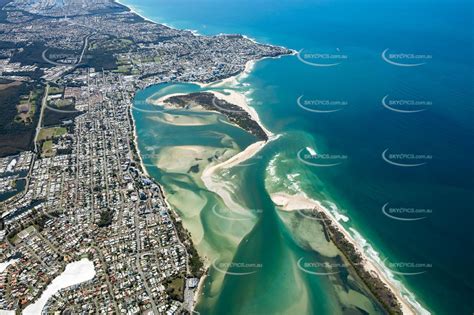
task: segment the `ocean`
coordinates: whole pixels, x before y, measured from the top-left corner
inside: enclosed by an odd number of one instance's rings
[[[225,188],[237,203],[235,209],[227,209],[219,197],[205,188],[200,178],[203,163],[197,173],[189,172],[190,167],[212,155],[235,154],[257,140],[239,128],[229,125],[221,115],[213,113],[150,113],[156,108],[137,105],[134,113],[140,150],[149,173],[164,185],[169,201],[181,215],[199,250],[213,266],[196,309],[202,314],[345,314],[348,309],[376,313],[381,310],[363,287],[344,272],[319,277],[301,270],[302,262],[335,262],[337,249],[321,247],[321,231],[317,222],[310,222],[300,213],[278,211],[269,197],[276,192],[301,193],[320,201],[343,218],[342,223],[365,247],[366,254],[383,263],[387,271],[424,309],[434,314],[471,314],[474,309],[473,236],[470,230],[473,214],[473,101],[473,3],[469,1],[277,1],[240,1],[225,3],[207,0],[195,1],[123,0],[149,19],[175,27],[195,30],[201,34],[240,33],[265,43],[281,45],[300,51],[298,55],[260,61],[233,89],[245,94],[250,105],[256,109],[264,125],[278,136],[244,166],[231,169],[221,174]],[[164,84],[137,92],[136,103],[171,93],[200,91],[199,86],[188,84]]]

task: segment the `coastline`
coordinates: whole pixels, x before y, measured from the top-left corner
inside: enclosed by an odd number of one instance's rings
[[[412,301],[402,294],[402,291],[408,291],[401,282],[395,280],[387,274],[383,267],[372,257],[366,255],[361,242],[358,242],[355,238],[340,222],[341,219],[336,217],[330,210],[325,207],[318,201],[310,198],[303,193],[295,195],[287,194],[283,192],[271,194],[272,201],[283,211],[315,210],[323,213],[330,221],[338,232],[340,232],[349,243],[355,248],[363,262],[362,266],[364,270],[371,274],[375,274],[388,288],[394,295],[399,303],[403,314],[431,314],[421,306],[416,300]],[[359,233],[354,229],[350,228],[351,232],[361,237]]]
[[[214,91],[208,91],[216,97],[225,101],[229,103],[237,105],[249,114],[252,119],[260,126],[270,140],[275,135],[271,131],[266,128],[260,119],[258,114],[255,109],[249,106],[246,99],[245,95],[241,94],[234,90],[228,89],[223,90],[229,95]]]
[[[129,106],[129,117],[133,132],[133,137],[132,142],[134,146],[134,149],[136,154],[134,154],[133,150],[130,150],[134,156],[132,156],[132,160],[136,160],[137,159],[140,166],[141,170],[146,176],[151,178],[144,164],[138,144],[138,138],[136,124],[132,111],[133,111],[133,99],[135,96],[134,94],[131,99],[131,102]]]
[[[169,27],[163,23],[162,23],[155,21],[152,20],[146,17],[139,13],[137,8],[132,5],[122,3],[120,0],[113,0],[113,2],[114,2],[129,10],[129,12],[130,12],[140,17],[146,21],[157,24],[160,24]]]
[[[355,239],[342,225],[339,221],[329,210],[322,206],[320,202],[312,199],[306,196],[296,202],[289,200],[285,200],[283,196],[279,196],[274,204],[279,203],[289,207],[287,211],[295,211],[297,206],[303,206],[305,208],[310,205],[327,215],[338,230],[355,248],[359,250],[364,263],[363,265],[366,270],[377,275],[387,286],[391,292],[395,295],[401,307],[403,314],[431,314],[419,304],[413,294],[404,287],[402,283],[388,276],[382,266],[365,254],[359,243]],[[250,107],[247,103],[244,95],[233,90],[224,90],[231,94],[227,95],[213,91],[209,91],[216,96],[239,106],[248,113],[256,121],[269,137],[269,141],[259,141],[254,143],[241,152],[220,163],[206,167],[201,177],[206,187],[207,188],[222,197],[227,206],[236,206],[227,190],[216,182],[212,180],[212,176],[220,169],[225,168],[230,168],[251,158],[257,154],[270,141],[276,139],[275,135],[264,126],[259,118],[257,113],[254,108]],[[224,86],[238,84],[239,80],[251,73],[257,62],[267,58],[280,58],[286,55],[281,55],[276,57],[266,57],[255,60],[251,60],[246,63],[243,71],[236,75],[212,83],[190,82],[198,85],[203,88]],[[140,164],[144,173],[148,176],[148,173],[141,157],[138,145],[138,138],[132,112],[133,108],[133,104],[131,104],[130,109],[131,118],[134,135],[133,142],[136,148]],[[130,12],[139,16],[149,22],[163,25],[170,28],[174,28],[165,24],[147,18],[137,12],[137,9],[132,6],[124,4],[117,0],[113,0],[117,3],[128,8]],[[201,277],[199,284],[194,296],[195,304],[202,291],[202,287],[207,274],[205,272]],[[175,211],[168,203],[162,186],[158,184],[163,194],[166,203],[171,211],[177,215]],[[177,93],[164,96],[153,102],[157,102],[175,95],[181,95],[184,93]],[[400,292],[401,288],[405,291],[410,293],[411,300],[405,295]],[[298,54],[296,50],[292,50],[292,55]],[[197,31],[187,30],[196,35]],[[244,37],[255,42],[256,41],[246,36]],[[353,232],[359,233],[351,228]],[[298,198],[303,197],[299,194]]]

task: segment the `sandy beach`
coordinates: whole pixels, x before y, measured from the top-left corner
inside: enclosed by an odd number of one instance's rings
[[[153,162],[157,167],[167,172],[188,173],[190,168],[197,165],[199,166],[199,170],[197,170],[193,173],[199,174],[208,159],[217,156],[224,159],[229,156],[235,154],[235,150],[228,148],[230,149],[216,147],[192,145],[179,146],[163,147]]]
[[[141,153],[139,148],[138,141],[137,129],[135,125],[136,122],[135,122],[133,114],[133,104],[130,104],[129,109],[130,121],[132,125],[133,133],[133,143],[135,147],[138,157],[139,161],[137,161],[140,165],[143,173],[148,177],[150,177],[141,157]]]
[[[203,293],[202,292],[204,285],[206,279],[208,275],[209,263],[208,263],[206,267],[206,271],[204,273],[201,277],[198,284],[197,289],[195,295],[194,293],[193,302],[194,306],[195,306],[198,300],[199,295]]]
[[[273,138],[274,134],[266,128],[261,121],[256,110],[248,105],[247,100],[245,95],[234,90],[230,89],[226,89],[223,91],[229,94],[225,94],[220,92],[210,90],[208,91],[204,90],[203,92],[208,92],[214,94],[215,98],[221,99],[227,102],[238,106],[249,114],[253,120],[257,122],[269,138]],[[187,95],[184,93],[173,93],[161,97],[157,99],[149,98],[147,100],[148,103],[155,105],[163,105],[166,100],[174,96]]]
[[[412,304],[415,303],[408,300],[405,296],[401,294],[401,285],[397,280],[396,284],[387,274],[383,265],[382,265],[371,257],[365,254],[365,252],[361,242],[356,240],[341,224],[331,211],[326,208],[318,201],[310,198],[303,194],[291,195],[281,192],[271,194],[272,201],[284,211],[292,211],[308,209],[316,209],[326,214],[331,219],[333,224],[358,251],[364,259],[364,263],[363,265],[365,270],[377,275],[390,289],[397,298],[401,306],[403,314],[420,314],[420,306]]]
[[[127,7],[130,11],[132,13],[140,17],[149,22],[157,24],[161,24],[168,27],[173,28],[163,23],[159,23],[161,22],[154,21],[146,17],[140,13],[138,12],[141,11],[132,5],[122,3],[120,0],[115,0],[113,1],[125,7]]]
[[[216,98],[224,100],[229,103],[237,105],[249,114],[253,120],[257,122],[269,138],[273,138],[274,134],[266,128],[261,121],[256,110],[248,105],[247,101],[246,96],[234,90],[228,89],[223,90],[229,94],[224,94],[219,92],[213,91],[208,91],[213,94],[214,94]]]
[[[168,94],[161,97],[157,99],[153,99],[152,97],[147,98],[146,101],[148,103],[155,105],[164,105],[164,101],[174,96],[177,96],[186,95],[186,93],[171,93],[173,94]]]
[[[266,142],[260,141],[249,146],[243,151],[237,154],[223,162],[207,167],[203,172],[201,178],[207,189],[219,195],[223,200],[227,207],[239,211],[246,211],[232,197],[231,188],[225,186],[217,179],[213,178],[215,173],[221,169],[230,168],[252,158],[265,146]],[[349,241],[358,249],[360,253],[364,253],[363,249],[350,233],[336,220],[332,214],[317,201],[310,199],[303,195],[290,196],[282,193],[278,193],[271,196],[274,203],[286,211],[293,211],[303,209],[310,209],[317,208],[322,210],[332,219],[334,224]],[[377,275],[391,290],[397,298],[401,306],[403,314],[420,314],[419,309],[401,293],[400,287],[389,278],[381,266],[377,262],[370,259],[367,255],[363,254],[364,260],[364,268],[368,271]],[[216,91],[207,91],[214,94],[218,98],[239,106],[247,112],[262,128],[269,138],[275,136],[272,132],[265,128],[260,120],[256,111],[249,106],[244,95],[234,90],[226,89],[227,95]],[[239,84],[239,77],[247,75],[251,72],[256,62],[254,60],[247,62],[245,69],[240,75],[227,78],[215,83],[207,83],[191,82],[203,88],[235,85]],[[156,105],[163,105],[163,101],[173,96],[185,95],[185,93],[174,93],[159,98],[155,100],[149,99],[150,103]],[[196,303],[202,293],[203,285],[207,276],[205,274],[200,280],[194,299]],[[138,147],[136,130],[134,127],[134,142],[138,151]],[[147,171],[140,160],[144,173],[148,175]],[[184,123],[183,125],[187,124],[192,125],[191,123]],[[168,123],[173,123],[173,121],[168,121]]]
[[[182,115],[175,115],[164,113],[158,116],[158,115],[147,118],[149,119],[158,122],[172,125],[177,126],[201,126],[210,125],[218,120],[213,118],[197,117],[193,117]]]
[[[218,179],[214,179],[213,176],[218,170],[225,168],[230,168],[243,162],[253,157],[264,147],[267,142],[263,141],[259,141],[249,146],[244,150],[227,158],[227,154],[219,157],[225,161],[207,167],[202,171],[201,179],[207,189],[219,195],[223,200],[227,207],[237,212],[241,211],[245,214],[246,210],[232,198],[232,187],[227,187]],[[257,111],[248,105],[246,97],[242,94],[230,89],[225,89],[226,94],[214,91],[205,91],[213,93],[218,98],[241,107],[245,111],[258,123],[270,139],[270,141],[277,138],[272,132],[265,128],[260,120]],[[251,72],[256,62],[255,60],[247,62],[245,67],[245,71],[240,74],[215,83],[206,84],[197,82],[191,82],[203,88],[218,86],[222,86],[234,83],[238,83],[238,78],[242,75],[246,75]],[[149,98],[146,101],[151,104],[156,105],[163,105],[164,101],[169,98],[175,96],[184,95],[187,93],[171,93],[163,96],[157,99]],[[195,296],[196,303],[202,293],[203,284],[207,275],[204,275],[200,280]],[[140,156],[137,140],[136,128],[134,128],[134,141]],[[209,267],[209,261],[203,256],[205,266]],[[148,174],[141,158],[139,159],[146,174]],[[172,208],[168,203],[165,193],[165,201],[172,210]],[[228,149],[227,153],[232,153]]]
[[[246,62],[244,70],[240,73],[238,75],[223,79],[219,81],[211,83],[204,84],[198,83],[202,88],[215,87],[230,86],[234,86],[238,85],[241,80],[242,80],[251,73],[255,66],[257,62],[257,60],[256,60],[250,60]],[[258,61],[265,59],[266,58],[263,58],[258,60]]]
[[[365,255],[360,241],[357,241],[353,235],[346,230],[335,216],[319,202],[308,197],[303,194],[291,195],[280,192],[271,195],[272,201],[283,210],[288,211],[293,211],[303,209],[317,209],[323,212],[330,218],[337,229],[354,245],[364,258],[364,268],[368,271],[376,274],[392,291],[400,303],[403,314],[420,314],[419,309],[401,293],[400,287],[387,274],[383,267],[376,261]],[[220,163],[208,166],[203,172],[201,178],[207,189],[216,193],[223,199],[227,207],[235,209],[242,208],[237,202],[232,199],[231,190],[214,177],[215,173],[221,169],[230,168],[251,158],[257,154],[265,145],[266,141],[259,141],[249,146],[241,152]],[[209,91],[218,98],[239,106],[249,114],[262,128],[270,139],[274,137],[273,133],[264,127],[255,109],[249,106],[244,95],[233,90],[228,89],[224,91],[229,95],[214,91]],[[238,85],[240,80],[251,72],[256,64],[256,60],[251,60],[246,63],[245,68],[239,75],[227,78],[214,83],[205,83],[193,82],[203,88]],[[162,105],[164,100],[173,96],[183,95],[185,93],[176,93],[167,95],[155,100],[151,99],[147,100],[151,103],[157,105]],[[195,299],[201,294],[202,289],[202,285],[206,276],[203,276],[200,280]],[[157,23],[144,17],[132,7],[116,1],[116,2],[128,7],[134,13],[151,22]],[[139,155],[140,155],[137,140],[136,128],[134,128],[134,142]],[[142,161],[140,161],[144,172],[147,173]]]
[[[266,142],[264,141],[259,141],[249,146],[244,150],[221,163],[213,165],[208,166],[203,172],[201,178],[207,189],[219,195],[223,200],[226,205],[229,209],[234,209],[237,211],[246,211],[239,204],[232,199],[231,193],[230,189],[225,186],[220,179],[214,179],[213,176],[218,170],[226,168],[230,168],[251,158],[254,156],[265,146]]]

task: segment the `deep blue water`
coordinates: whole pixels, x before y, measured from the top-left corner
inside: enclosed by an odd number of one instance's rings
[[[473,235],[472,231],[474,174],[472,161],[474,128],[473,96],[473,38],[473,1],[289,1],[195,1],[129,0],[124,1],[144,11],[147,17],[181,28],[195,29],[204,34],[242,33],[267,43],[277,44],[304,51],[301,55],[304,60],[314,63],[330,63],[334,62],[317,54],[343,55],[348,57],[335,60],[341,64],[331,67],[315,67],[300,61],[295,56],[260,62],[246,81],[254,92],[250,95],[265,125],[277,133],[301,132],[313,137],[319,151],[348,156],[341,165],[328,168],[309,168],[324,184],[324,189],[315,186],[315,192],[325,196],[347,212],[352,226],[362,233],[387,260],[398,265],[389,265],[395,270],[403,273],[424,272],[416,275],[398,275],[403,282],[430,311],[439,314],[470,314],[474,311]],[[432,157],[418,161],[426,164],[414,167],[402,167],[387,163],[381,156],[386,149],[388,153],[424,154]],[[383,60],[380,54],[387,49],[392,53],[418,54],[427,57],[419,59],[388,59],[403,64],[426,63],[415,67],[396,66]],[[397,217],[407,219],[426,217],[420,220],[396,220],[383,214],[382,206],[430,210],[422,214],[394,213]],[[312,109],[342,109],[331,113],[318,113],[305,110],[298,106],[297,99],[302,96],[301,101],[338,102],[347,105],[307,105]],[[386,104],[391,100],[423,102],[424,106],[392,105],[397,110],[424,110],[416,113],[403,113],[389,110],[381,104],[386,95]],[[414,159],[396,160],[406,164],[415,164]],[[424,264],[413,269],[410,264]]]

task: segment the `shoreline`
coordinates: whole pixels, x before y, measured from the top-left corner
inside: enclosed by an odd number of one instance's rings
[[[248,104],[246,96],[244,94],[230,88],[222,90],[229,94],[226,94],[216,91],[206,89],[212,85],[208,84],[202,84],[193,82],[190,84],[196,84],[200,86],[205,89],[205,90],[197,92],[195,93],[211,93],[217,98],[239,107],[249,115],[251,119],[256,122],[266,135],[268,139],[274,138],[276,136],[272,132],[265,127],[260,118],[256,110]],[[145,102],[152,104],[156,106],[166,106],[165,101],[173,97],[178,96],[188,95],[190,93],[173,93],[162,96],[157,99],[152,99],[151,100],[152,96],[147,98]],[[225,82],[229,82],[236,79],[237,75],[218,82],[219,86],[225,85]],[[218,110],[215,110],[216,113],[225,114]],[[253,60],[251,64],[255,64],[257,62]],[[252,68],[252,65],[248,66]]]
[[[366,254],[360,242],[357,242],[355,238],[340,222],[341,218],[337,218],[332,212],[321,204],[321,202],[310,198],[303,193],[292,195],[283,192],[271,193],[271,198],[275,205],[279,207],[283,211],[314,210],[321,212],[328,218],[337,231],[341,233],[348,242],[355,248],[363,262],[363,269],[370,274],[375,274],[379,280],[383,282],[396,298],[400,305],[400,308],[403,314],[431,314],[427,310],[422,307],[416,300],[412,301],[403,295],[402,291],[410,292],[406,289],[400,281],[395,280],[386,273],[382,266],[372,257]],[[348,229],[357,236],[362,237],[354,228]]]
[[[131,139],[131,143],[132,142],[134,146],[134,150],[130,149],[131,155],[132,153],[131,160],[139,163],[140,168],[144,175],[145,175],[150,178],[151,178],[144,164],[140,150],[138,144],[138,137],[135,119],[134,120],[133,113],[133,103],[135,95],[135,93],[134,93],[131,98],[131,102],[129,105],[129,118],[130,122],[133,132],[133,139]],[[134,160],[138,159],[138,161]]]
[[[221,197],[226,205],[230,208],[234,208],[239,207],[232,198],[229,192],[225,188],[225,187],[214,181],[212,177],[219,169],[230,168],[243,162],[251,158],[257,154],[269,141],[259,141],[250,145],[245,149],[237,154],[226,160],[218,164],[210,165],[204,169],[201,178],[207,189],[215,193]]]
[[[265,127],[260,118],[258,114],[254,108],[248,105],[245,95],[234,90],[230,89],[226,89],[224,90],[228,95],[215,91],[208,91],[211,93],[217,98],[221,99],[227,102],[238,106],[248,113],[253,120],[260,126],[267,136],[270,139],[275,136],[272,132]]]
[[[215,172],[222,168],[230,168],[251,158],[257,154],[267,143],[278,138],[263,125],[255,109],[248,105],[243,94],[230,90],[232,94],[228,95],[213,91],[209,91],[227,101],[231,99],[230,103],[240,106],[244,110],[256,121],[269,137],[269,141],[259,141],[252,144],[242,151],[223,162],[218,164],[206,167],[202,174],[201,178],[208,189],[222,197],[226,205],[234,203],[228,191],[223,190],[211,179]],[[364,268],[370,272],[374,272],[382,282],[386,284],[388,288],[395,296],[400,304],[403,314],[430,314],[430,312],[421,306],[412,292],[405,288],[402,282],[387,276],[381,266],[369,256],[365,254],[359,243],[357,243],[355,239],[342,225],[339,221],[329,210],[322,206],[320,202],[304,196],[315,203],[317,209],[327,215],[340,233],[359,251],[364,263]],[[276,59],[287,55],[280,55],[275,57],[265,57],[255,60],[250,60],[246,63],[243,71],[236,75],[212,83],[190,82],[198,85],[202,88],[206,88],[214,86],[236,85],[242,77],[247,76],[254,68],[257,62],[267,58]],[[144,165],[138,145],[138,138],[135,123],[132,112],[133,104],[130,107],[131,120],[133,124],[134,139],[133,140],[139,158],[140,164],[145,174],[149,175]],[[147,18],[140,14],[137,9],[130,5],[123,4],[118,0],[113,1],[129,9],[130,12],[138,16],[151,23],[160,24],[167,27],[177,29],[173,27]],[[194,297],[197,300],[202,291],[201,280],[203,284],[207,274],[203,274]],[[163,194],[166,203],[169,207],[163,187],[158,183]],[[412,300],[400,292],[401,287],[407,293]],[[197,31],[185,29],[195,35],[200,35]],[[295,56],[298,52],[296,50],[290,49]],[[168,95],[157,100],[170,97],[173,95]],[[255,42],[255,40],[243,35],[246,38]],[[238,99],[241,95],[244,101]],[[169,208],[176,214],[175,210],[170,207]],[[353,231],[359,233],[352,228],[349,230]],[[225,198],[220,194],[224,193]],[[222,193],[218,193],[219,189]]]
[[[193,299],[193,313],[196,305],[197,305],[199,297],[199,295],[202,295],[202,291],[204,287],[204,283],[208,276],[209,269],[210,267],[210,263],[209,266],[205,266],[205,270],[198,283],[198,285],[195,293]]]

